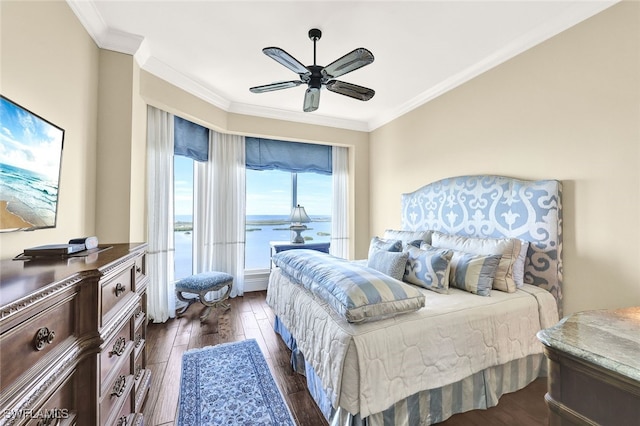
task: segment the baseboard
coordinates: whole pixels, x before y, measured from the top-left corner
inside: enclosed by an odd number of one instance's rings
[[[244,291],[247,292],[264,291],[268,288],[269,272],[267,271],[265,272],[258,272],[249,274],[245,274],[244,287]]]

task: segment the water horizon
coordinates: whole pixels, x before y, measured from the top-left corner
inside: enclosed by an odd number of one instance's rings
[[[275,241],[291,241],[291,236],[289,215],[247,215],[245,230],[245,269],[268,269],[270,265],[270,242]],[[192,274],[192,215],[175,215],[174,222],[175,268],[175,278],[179,279]],[[311,222],[306,224],[308,229],[301,233],[307,242],[330,242],[331,218],[325,215],[310,215]]]

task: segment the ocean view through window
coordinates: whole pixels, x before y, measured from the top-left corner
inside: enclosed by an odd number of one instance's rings
[[[193,191],[194,185],[193,176],[194,160],[188,157],[176,155],[174,158],[174,269],[174,276],[176,280],[192,275],[193,255],[193,239],[192,235],[193,227]]]
[[[302,235],[309,242],[330,242],[331,224],[332,176],[315,173],[296,173],[274,170],[257,171],[246,170],[246,195],[245,270],[259,270],[270,269],[270,241],[290,241],[291,235],[289,218],[294,201],[304,207],[311,219]],[[181,156],[174,156],[174,212],[175,280],[192,275],[193,253],[193,159]]]
[[[300,204],[304,207],[311,220],[302,234],[306,242],[330,242],[331,222],[332,176],[315,173],[294,173],[276,170],[246,170],[246,229],[245,270],[270,269],[270,241],[291,241],[291,235],[289,219],[293,205]]]

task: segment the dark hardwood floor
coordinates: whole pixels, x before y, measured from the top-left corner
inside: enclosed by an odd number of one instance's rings
[[[231,309],[225,312],[213,311],[205,323],[199,322],[200,304],[192,305],[182,318],[170,320],[163,324],[149,324],[147,334],[148,365],[153,373],[151,387],[144,409],[145,426],[169,426],[175,423],[178,401],[182,354],[189,349],[252,338],[256,339],[262,351],[298,425],[328,425],[307,390],[304,377],[292,372],[289,363],[290,352],[273,329],[274,314],[265,302],[266,292],[252,292],[231,300]],[[510,426],[514,425],[527,426],[546,425],[548,417],[544,397],[546,390],[546,379],[538,379],[523,390],[502,396],[498,406],[485,410],[477,410],[456,415],[438,425],[443,426],[468,426],[483,425]]]

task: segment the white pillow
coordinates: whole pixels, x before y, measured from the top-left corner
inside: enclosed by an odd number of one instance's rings
[[[395,239],[382,239],[376,236],[371,239],[368,254],[368,258],[370,258],[374,252],[379,250],[393,252],[401,252],[403,249],[403,245],[401,240]]]
[[[386,239],[402,240],[404,250],[411,244],[419,248],[421,242],[431,243],[431,230],[412,231],[404,230],[400,230],[386,229],[383,236]],[[420,241],[417,243],[415,242]]]
[[[513,276],[513,269],[517,259],[520,254],[522,245],[520,240],[516,238],[477,238],[446,234],[434,230],[432,237],[432,246],[460,251],[472,254],[485,255],[502,255],[493,282],[493,288],[497,290],[508,292],[515,292],[517,288]]]

